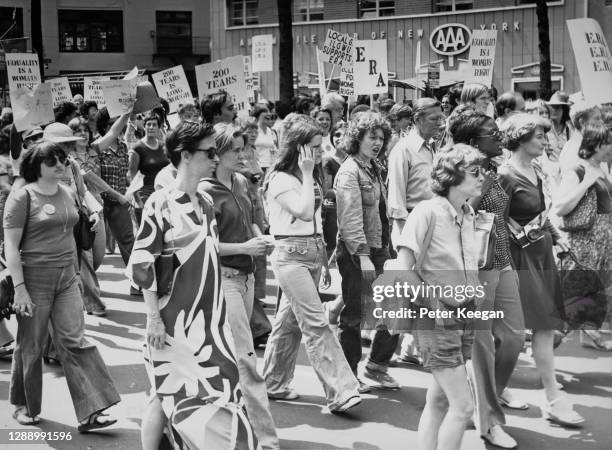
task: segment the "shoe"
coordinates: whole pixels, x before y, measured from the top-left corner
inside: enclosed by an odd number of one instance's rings
[[[599,332],[592,330],[581,330],[580,337],[580,342],[582,346],[587,348],[591,348],[603,351],[612,351],[612,342],[603,340]]]
[[[367,393],[371,391],[372,389],[372,387],[361,380],[359,379],[357,379],[359,383],[359,385],[358,392],[361,394]]]
[[[46,364],[51,365],[56,365],[61,366],[61,362],[56,358],[47,356],[43,356],[43,359]]]
[[[269,332],[261,336],[259,336],[253,339],[254,347],[256,349],[259,347],[265,347],[267,343],[270,334]]]
[[[116,419],[102,420],[98,420],[102,417],[107,417],[108,415],[101,412],[97,412],[89,416],[89,417],[85,423],[80,423],[78,426],[78,431],[82,433],[86,433],[95,430],[105,428],[112,425],[118,421]]]
[[[11,341],[1,347],[0,348],[0,359],[4,359],[11,360],[14,350],[15,344],[14,340],[11,340]]]
[[[273,393],[268,393],[268,398],[274,400],[285,400],[289,401],[298,399],[301,396],[295,390],[291,389],[287,389],[286,391],[279,393],[271,394]]]
[[[398,359],[403,362],[409,364],[417,366],[422,366],[422,363],[421,358],[415,355],[407,355],[401,354]]]
[[[521,410],[525,410],[529,408],[529,405],[517,399],[515,399],[510,389],[505,389],[502,393],[498,398],[500,405],[512,409]]]
[[[502,448],[508,449],[512,449],[517,447],[518,445],[517,441],[504,431],[500,425],[493,425],[486,434],[481,436],[481,438],[491,445]]]
[[[130,296],[135,296],[142,297],[143,294],[141,289],[137,289],[133,287],[130,287]]]
[[[567,404],[560,396],[558,398],[549,403],[542,409],[544,418],[551,422],[561,426],[575,428],[581,428],[585,420],[583,417],[574,410],[571,404]]]
[[[366,368],[364,372],[364,377],[365,377],[376,382],[376,386],[375,387],[383,389],[389,389],[394,390],[399,389],[399,385],[396,380],[384,372],[377,371],[373,371]]]
[[[348,399],[343,403],[337,407],[329,410],[333,413],[341,413],[345,412],[349,409],[354,407],[360,404],[362,400],[359,396],[353,396]]]
[[[106,317],[106,315],[107,315],[105,310],[95,310],[91,311],[88,311],[87,314],[89,315],[93,315],[99,317]]]
[[[24,425],[37,425],[40,421],[40,416],[33,416],[33,417],[29,415],[27,410],[27,406],[19,406],[13,412],[12,416],[19,424]]]

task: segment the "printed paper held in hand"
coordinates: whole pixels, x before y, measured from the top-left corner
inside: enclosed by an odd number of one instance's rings
[[[116,117],[132,111],[136,98],[136,92],[138,83],[138,79],[133,79],[129,80],[110,80],[101,82],[102,89],[108,111],[110,117]]]
[[[32,127],[45,125],[54,121],[53,104],[50,84],[44,83],[35,86],[32,91],[26,86],[10,91],[10,95],[16,129],[20,132]]]

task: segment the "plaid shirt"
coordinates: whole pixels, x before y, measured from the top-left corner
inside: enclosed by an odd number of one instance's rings
[[[128,166],[128,158],[127,149],[125,143],[119,142],[116,149],[109,148],[104,151],[100,151],[99,155],[101,178],[112,188],[121,194],[125,194],[128,184],[127,178]],[[107,200],[110,198],[103,192],[103,197]]]

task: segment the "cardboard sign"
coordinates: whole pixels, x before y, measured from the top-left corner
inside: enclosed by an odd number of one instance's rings
[[[339,90],[339,94],[350,97],[354,97],[355,95],[353,67],[353,65],[348,66],[346,65],[341,67],[340,83]]]
[[[245,79],[247,95],[249,102],[255,102],[254,87],[253,79],[252,66],[251,56],[244,56],[244,61]]]
[[[350,65],[353,60],[352,51],[354,43],[353,38],[346,34],[329,29],[328,29],[322,52],[325,56],[324,60],[329,63],[341,66],[345,64]]]
[[[193,104],[193,97],[182,65],[179,65],[156,73],[152,75],[153,80],[159,96],[167,100],[170,107],[170,113],[176,112],[181,104]]]
[[[101,82],[102,91],[106,102],[106,106],[110,117],[113,118],[132,111],[136,98],[136,93],[138,82],[136,78],[129,80],[106,80]]]
[[[497,38],[497,30],[473,30],[469,55],[469,65],[467,81],[470,82],[480,83],[491,88],[495,58]]]
[[[72,101],[72,95],[69,83],[67,77],[57,78],[51,79],[46,82],[51,86],[52,97],[53,101],[53,106],[54,108],[63,102],[68,102]]]
[[[252,44],[252,71],[255,72],[273,71],[273,35],[259,35],[257,36],[253,36],[251,40]]]
[[[50,84],[43,83],[36,86],[32,90],[25,86],[14,90],[10,91],[11,104],[13,112],[14,122],[17,131],[21,132],[32,127],[45,125],[55,120],[53,110],[53,101]]]
[[[325,75],[324,55],[318,47],[316,47],[317,67],[318,80],[320,95],[322,97],[327,93],[327,89]]]
[[[597,105],[612,102],[612,60],[606,39],[599,23],[593,19],[575,19],[566,21],[568,28],[582,87],[582,91],[586,102],[593,105]]]
[[[96,102],[99,110],[107,105],[102,91],[101,82],[104,81],[110,80],[110,76],[104,76],[102,77],[84,77],[84,100],[87,101],[91,100]]]
[[[7,75],[9,86],[9,90],[19,89],[24,87],[31,90],[37,85],[42,83],[39,64],[38,55],[30,53],[5,53]]]
[[[388,92],[387,40],[357,40],[353,41],[353,68],[355,95],[367,95]]]
[[[239,55],[214,62],[195,66],[195,70],[199,97],[204,99],[207,95],[225,91],[231,95],[235,110],[240,118],[248,118],[249,114],[249,107],[246,87],[243,56]]]

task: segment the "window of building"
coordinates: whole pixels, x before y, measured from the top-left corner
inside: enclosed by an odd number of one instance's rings
[[[60,52],[124,52],[123,33],[123,12],[115,10],[58,10],[59,34],[60,38]]]
[[[464,10],[469,10],[473,9],[474,0],[434,0],[434,13],[445,12],[459,11]]]
[[[0,35],[5,40],[25,37],[23,35],[23,9],[15,7],[0,7]]]
[[[359,4],[359,17],[364,19],[388,16],[395,16],[395,0],[360,0],[358,6]]]
[[[156,53],[161,54],[192,54],[192,13],[189,11],[156,11],[156,38],[157,48]]]
[[[229,26],[241,26],[258,24],[258,0],[227,0],[227,9]]]
[[[324,20],[324,0],[294,0],[294,16],[293,18],[294,22],[302,22]]]

